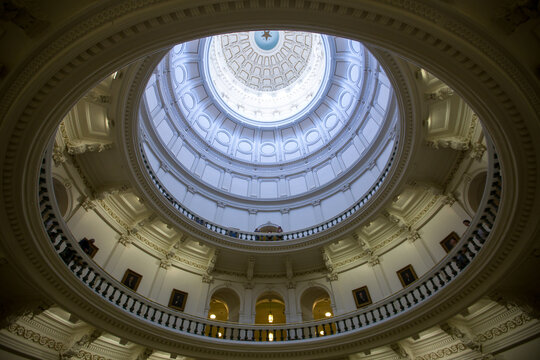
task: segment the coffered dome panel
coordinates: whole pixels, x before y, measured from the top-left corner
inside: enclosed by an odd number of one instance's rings
[[[264,31],[220,35],[175,46],[156,68],[147,84],[140,110],[140,128],[149,162],[159,179],[167,172],[167,177],[162,181],[179,202],[205,219],[250,231],[258,224],[274,219],[287,230],[311,226],[345,210],[365,195],[384,169],[396,144],[396,130],[399,125],[395,96],[387,76],[376,59],[359,42],[325,35],[287,31]],[[261,111],[283,107],[295,112],[284,117],[280,111],[265,119],[254,113],[242,112],[251,106]],[[290,209],[292,216],[301,216],[304,220],[290,224],[285,215]],[[310,101],[290,105],[297,95]],[[278,40],[264,47],[265,41],[273,36]],[[273,81],[253,80],[265,74]],[[178,191],[183,188],[192,189],[193,196]],[[307,200],[309,194],[318,201]]]

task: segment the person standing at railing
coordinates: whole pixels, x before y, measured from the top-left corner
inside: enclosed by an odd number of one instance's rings
[[[86,254],[91,255],[92,255],[93,248],[92,245],[94,244],[95,240],[96,239],[88,239],[85,237],[79,241],[79,244],[81,248]]]

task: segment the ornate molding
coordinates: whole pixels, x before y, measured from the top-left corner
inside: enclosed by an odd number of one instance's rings
[[[441,359],[446,357],[451,356],[459,352],[461,352],[467,350],[467,349],[463,343],[459,343],[454,345],[440,349],[434,352],[432,352],[419,356],[416,357],[415,360],[432,360]]]
[[[476,335],[474,340],[480,343],[486,342],[487,341],[492,340],[497,337],[507,333],[510,331],[523,325],[531,320],[531,317],[524,313],[522,313],[510,320],[508,320],[501,324],[486,331],[481,334]]]
[[[53,349],[59,352],[63,349],[64,345],[63,343],[55,340],[51,338],[38,333],[32,330],[26,328],[21,325],[13,323],[8,326],[8,331],[14,334],[27,340],[30,340],[41,345],[50,349]]]

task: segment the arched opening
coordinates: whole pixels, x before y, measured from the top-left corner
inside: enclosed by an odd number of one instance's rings
[[[68,212],[69,206],[69,196],[68,192],[66,188],[62,182],[56,178],[53,178],[53,189],[56,201],[59,208],[61,214],[65,218]]]
[[[318,287],[311,287],[304,291],[300,299],[300,303],[302,314],[302,320],[305,321],[316,320],[324,318],[333,316],[333,310],[332,310],[330,297],[328,293],[325,289]],[[330,315],[326,316],[329,311]]]
[[[467,194],[467,200],[471,209],[475,212],[477,211],[481,201],[486,183],[487,174],[484,170],[483,172],[477,174],[471,181],[468,187]]]
[[[302,313],[302,321],[320,320],[332,317],[334,314],[332,307],[330,296],[325,289],[318,287],[311,287],[304,291],[301,297],[300,302]],[[318,336],[323,336],[335,332],[335,325],[318,325],[317,330]]]
[[[209,306],[209,312],[208,314],[209,318],[214,318],[210,316],[214,314],[216,320],[238,322],[239,317],[240,303],[240,299],[236,292],[231,289],[227,288],[223,288],[215,291],[211,298]]]
[[[267,325],[282,324],[286,323],[285,308],[285,303],[282,296],[275,292],[269,291],[260,295],[256,302],[255,311],[255,324],[265,324]],[[255,331],[254,336],[256,341],[268,341],[281,340],[283,334],[280,332],[270,330]]]
[[[240,300],[237,294],[233,290],[226,288],[216,290],[210,300],[208,313],[207,317],[212,320],[238,322],[240,305]],[[222,337],[224,333],[224,327],[212,327],[205,328],[206,335],[217,337]]]

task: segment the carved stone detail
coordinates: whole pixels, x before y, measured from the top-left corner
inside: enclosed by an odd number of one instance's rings
[[[454,137],[450,138],[445,138],[431,139],[426,141],[426,145],[431,148],[436,149],[442,149],[447,148],[459,151],[467,151],[470,147],[470,140],[463,138]]]
[[[368,260],[368,264],[372,267],[376,266],[376,265],[380,264],[380,260],[378,255],[374,254],[371,254]]]
[[[147,360],[153,353],[154,352],[153,349],[147,348],[146,348],[140,352],[136,359],[137,360]]]
[[[487,149],[486,150],[486,146],[481,143],[476,143],[472,144],[469,155],[472,159],[480,161],[482,159],[483,155]]]
[[[111,102],[111,95],[101,94],[99,92],[94,89],[90,91],[84,96],[85,101],[86,100],[97,104],[110,104]]]
[[[53,148],[52,157],[53,160],[55,164],[55,166],[59,166],[61,164],[66,162],[67,161],[66,157],[62,148],[55,144]]]
[[[95,209],[96,204],[94,200],[88,197],[84,197],[81,202],[81,206],[85,211],[89,211]]]
[[[101,143],[76,143],[69,141],[66,146],[67,152],[70,155],[78,155],[83,154],[89,152],[102,152],[106,150],[110,150],[112,147],[112,143],[103,144]]]
[[[390,347],[398,357],[400,359],[410,359],[409,355],[408,354],[405,350],[401,344],[397,343],[392,343],[394,344],[390,344]]]
[[[425,95],[425,99],[432,102],[441,101],[445,100],[451,97],[454,93],[453,89],[452,89],[448,87],[443,87],[436,91],[437,92],[427,93]]]
[[[465,332],[455,326],[451,325],[447,323],[440,324],[441,329],[449,335],[456,340],[460,340],[463,345],[471,350],[481,352],[482,350],[482,346],[479,342],[474,340],[468,336]]]
[[[203,283],[207,283],[209,284],[213,282],[213,276],[207,274],[203,274],[202,277],[202,281]]]
[[[92,331],[82,335],[79,339],[72,343],[71,346],[59,354],[59,360],[69,360],[77,358],[78,355],[82,347],[87,347],[96,340],[102,335],[102,331],[96,330]]]

